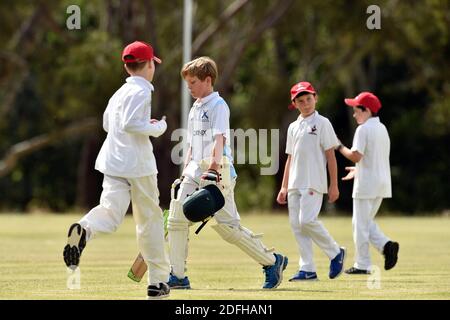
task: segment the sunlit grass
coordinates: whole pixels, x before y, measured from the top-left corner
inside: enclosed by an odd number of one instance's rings
[[[264,243],[289,257],[289,264],[284,274],[284,280],[277,290],[262,290],[263,274],[260,266],[235,247],[223,241],[208,224],[197,236],[191,229],[188,269],[192,290],[172,290],[170,299],[253,299],[257,300],[278,299],[450,299],[450,219],[446,217],[381,217],[376,220],[386,234],[400,243],[399,263],[392,271],[383,271],[383,257],[372,248],[372,263],[380,267],[380,289],[373,289],[374,282],[368,281],[368,276],[355,276],[343,275],[335,280],[328,279],[329,259],[315,246],[315,260],[320,281],[311,283],[291,283],[286,280],[298,269],[298,257],[297,247],[288,223],[287,215],[279,214],[274,215],[253,213],[242,217],[242,224],[257,233],[264,233]],[[67,290],[67,273],[62,257],[62,249],[65,245],[67,229],[71,223],[79,219],[81,215],[53,215],[39,214],[23,215],[1,214],[0,219],[0,299],[144,299],[146,294],[146,280],[136,283],[127,278],[127,272],[137,253],[134,222],[131,216],[127,216],[123,224],[116,233],[102,236],[88,243],[81,262],[81,290]],[[346,267],[351,267],[354,251],[351,230],[351,217],[322,217],[322,221],[339,244],[348,248]]]

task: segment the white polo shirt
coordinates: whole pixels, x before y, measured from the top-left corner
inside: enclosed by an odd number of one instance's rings
[[[224,99],[220,96],[218,92],[213,92],[207,96],[196,100],[190,110],[188,118],[188,125],[187,142],[192,148],[192,160],[185,169],[183,173],[195,179],[199,177],[202,173],[198,165],[202,159],[211,157],[212,151],[214,144],[214,136],[221,133],[226,139],[224,147],[224,155],[228,157],[231,164],[233,161],[230,145],[230,124],[229,126],[230,111],[228,106]],[[236,175],[233,165],[231,168],[231,178],[235,177]]]
[[[339,143],[331,123],[328,119],[320,115],[316,110],[313,114],[305,118],[300,115],[297,120],[290,124],[287,135],[286,153],[291,155],[291,163],[289,173],[288,190],[314,189],[317,192],[325,194],[328,190],[326,164],[327,164],[325,150],[336,147]]]
[[[359,199],[372,199],[377,197],[388,198],[392,197],[390,166],[389,158],[390,150],[390,139],[386,127],[380,121],[379,117],[373,117],[368,119],[365,123],[357,127],[353,142],[352,151],[357,151],[363,155],[362,159],[355,165],[356,169],[352,197]]]
[[[148,136],[158,137],[167,129],[167,125],[165,121],[160,121],[154,124],[150,124],[151,114],[151,95],[154,88],[152,84],[142,77],[133,76],[127,78],[125,84],[115,92],[115,93],[110,99],[107,107],[103,115],[103,128],[108,133],[96,160],[95,169],[107,175],[129,178],[140,177],[156,174],[158,173],[152,145]]]

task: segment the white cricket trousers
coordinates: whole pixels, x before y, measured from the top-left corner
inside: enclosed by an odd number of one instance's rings
[[[312,242],[316,243],[319,247],[328,256],[330,260],[334,258],[340,253],[340,249],[337,243],[331,236],[322,223],[317,219],[322,206],[323,194],[317,192],[311,189],[303,189],[301,190],[288,190],[288,199],[289,221],[298,245],[300,256],[299,262],[300,270],[310,272],[316,272],[316,268],[313,259],[313,249]]]
[[[384,234],[375,222],[374,219],[382,202],[382,198],[376,198],[374,199],[353,199],[353,216],[352,220],[353,234],[353,238],[355,245],[355,263],[353,267],[364,270],[369,270],[371,266],[371,262],[369,250],[369,242],[382,254],[384,246],[389,240]]]
[[[148,266],[149,273],[148,278],[148,284],[155,284],[168,281],[170,270],[169,261],[165,251],[164,236],[164,224],[162,211],[159,205],[159,192],[157,186],[157,176],[154,175],[136,178],[123,178],[104,175],[103,185],[103,189],[100,200],[100,204],[88,212],[79,222],[83,228],[87,229],[88,236],[88,240],[93,238],[99,233],[111,233],[116,231],[118,227],[123,221],[131,200],[133,212],[133,216],[136,224],[136,231],[138,247]]]

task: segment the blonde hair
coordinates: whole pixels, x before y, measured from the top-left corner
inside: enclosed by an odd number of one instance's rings
[[[182,69],[180,73],[183,78],[187,76],[195,76],[203,82],[208,76],[211,77],[211,82],[213,86],[218,76],[218,71],[216,63],[210,57],[204,56],[195,59],[185,64]]]

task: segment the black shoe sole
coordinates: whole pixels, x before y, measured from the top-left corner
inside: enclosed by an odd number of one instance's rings
[[[370,271],[366,270],[362,270],[358,269],[357,271],[351,270],[351,272],[348,268],[348,270],[345,270],[344,273],[351,275],[370,275],[371,273]]]
[[[147,300],[158,300],[169,297],[170,293],[170,287],[166,284],[165,283],[164,288],[159,288],[153,285],[148,287],[147,290]]]
[[[385,267],[384,265],[385,270],[389,270],[393,268],[396,264],[398,260],[399,244],[396,242],[391,242],[387,249],[386,247],[386,252],[384,252],[385,258]]]
[[[80,224],[76,223],[71,225],[68,232],[68,240],[63,252],[64,260],[67,267],[74,269],[79,265],[81,253],[85,247],[86,231],[82,228]]]

